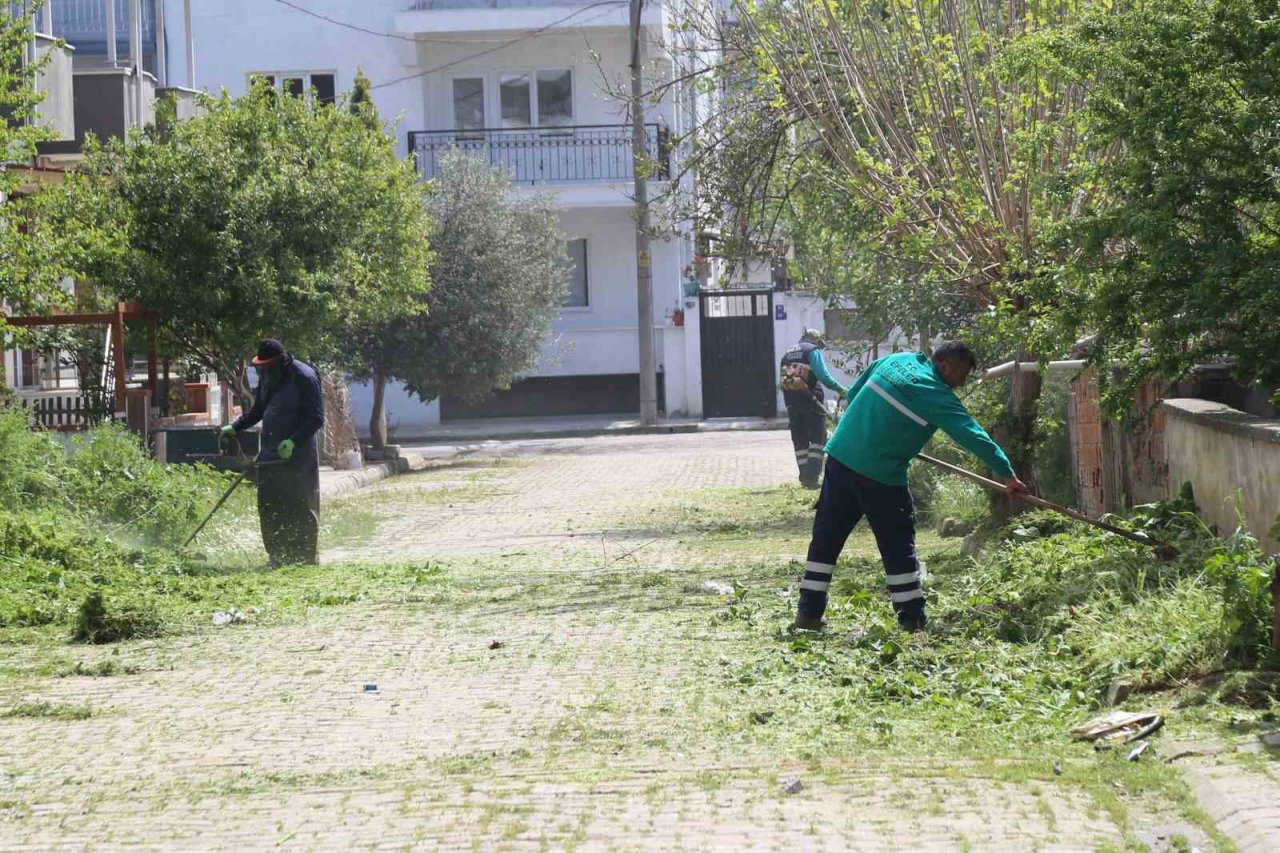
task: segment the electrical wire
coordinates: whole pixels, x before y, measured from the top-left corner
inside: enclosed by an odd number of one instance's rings
[[[494,47],[430,68],[371,86],[371,89],[381,89],[426,76],[502,50],[512,45],[544,35],[548,31],[588,11],[604,6],[612,7],[626,4],[627,0],[598,0],[579,9],[542,27],[498,44]],[[580,23],[587,23],[609,13],[611,9],[606,10]]]
[[[608,2],[590,4],[557,21],[531,34],[513,39],[453,39],[421,37],[370,29],[308,9],[290,0],[273,0],[278,4],[304,15],[327,23],[363,34],[417,44],[447,44],[451,45],[470,44],[494,44],[504,47],[535,36],[595,7],[603,5],[622,5],[627,0],[608,0]],[[587,23],[600,15],[583,22]]]

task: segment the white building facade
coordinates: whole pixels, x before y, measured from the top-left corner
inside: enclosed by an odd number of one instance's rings
[[[439,153],[456,146],[508,169],[517,192],[544,192],[553,195],[575,267],[570,298],[551,329],[538,365],[527,380],[479,407],[451,406],[449,399],[424,405],[394,386],[387,391],[389,425],[398,437],[410,437],[447,419],[475,416],[630,412],[638,409],[638,343],[631,131],[624,104],[608,94],[606,81],[627,82],[629,10],[625,2],[572,4],[510,0],[298,0],[305,11],[262,0],[223,0],[194,6],[196,74],[202,88],[241,94],[255,75],[265,75],[285,89],[315,89],[323,96],[351,90],[358,69],[372,80],[374,100],[385,119],[393,121],[401,155],[414,155],[425,178],[435,177]],[[689,389],[687,335],[670,317],[682,304],[682,269],[693,262],[691,234],[675,231],[652,242],[656,353],[664,393],[660,402],[669,414],[701,414],[697,388]],[[671,174],[669,138],[686,130],[669,100],[650,110],[646,130],[652,158],[667,161],[654,180],[663,184]],[[665,20],[661,5],[645,14],[645,31],[651,57],[660,57]],[[355,386],[351,396],[357,425],[365,425],[372,393]]]

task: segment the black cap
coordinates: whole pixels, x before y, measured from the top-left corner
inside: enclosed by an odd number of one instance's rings
[[[280,341],[273,339],[266,339],[259,342],[257,354],[252,360],[252,364],[256,366],[265,366],[286,355],[287,353],[284,346]]]

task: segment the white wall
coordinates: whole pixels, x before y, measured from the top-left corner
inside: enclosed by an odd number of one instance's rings
[[[385,120],[399,122],[395,132],[399,152],[406,154],[408,131],[452,128],[451,82],[454,77],[484,72],[491,80],[486,103],[491,116],[496,116],[496,74],[504,69],[573,68],[574,124],[620,124],[627,116],[607,91],[610,84],[626,85],[628,52],[625,28],[592,26],[530,38],[473,59],[469,58],[519,34],[507,31],[421,33],[412,40],[364,34],[261,0],[195,2],[193,23],[198,88],[243,94],[251,73],[334,72],[339,93],[351,90],[358,67],[374,83],[374,99]],[[627,186],[580,184],[551,187],[562,205],[561,223],[568,239],[587,238],[590,304],[586,310],[566,310],[556,321],[533,376],[634,373],[638,370],[635,233]],[[651,245],[655,321],[659,329],[669,324],[670,311],[681,305],[681,269],[692,254],[686,227],[684,235],[654,240]],[[409,9],[409,0],[307,0],[307,10],[384,34],[395,32],[396,16]],[[186,84],[181,0],[166,0],[170,82]],[[439,407],[411,401],[397,388],[388,390],[388,409],[403,428],[439,423]],[[684,374],[680,388],[691,388],[690,365],[701,366],[698,350],[667,342],[688,339],[684,332],[658,332],[659,361],[683,354],[687,362],[663,367]],[[670,99],[648,111],[647,122],[662,122],[679,134],[689,117],[676,113]],[[367,423],[372,391],[362,387],[352,387],[352,404],[357,424]],[[490,23],[505,10],[467,10]],[[700,376],[696,401],[681,407],[693,411],[700,409]],[[424,75],[420,72],[445,65],[450,68]]]
[[[428,429],[440,425],[440,401],[424,404],[416,397],[408,394],[400,382],[389,383],[385,393],[384,405],[388,426],[393,444],[397,435],[413,437],[420,436]],[[369,434],[369,423],[372,411],[373,391],[370,385],[362,383],[350,383],[349,388],[349,400],[354,422],[359,435],[366,438]]]
[[[264,0],[221,0],[193,3],[197,86],[215,93],[225,87],[233,96],[245,92],[250,72],[336,72],[338,92],[350,91],[359,66],[374,84],[374,98],[385,120],[400,120],[396,141],[404,153],[409,130],[447,129],[453,127],[448,93],[452,77],[480,71],[573,67],[575,124],[620,123],[626,118],[606,90],[601,74],[624,86],[628,58],[625,29],[590,27],[529,38],[474,59],[466,58],[522,34],[515,32],[443,32],[393,38],[361,33]],[[306,8],[318,14],[381,33],[394,33],[396,14],[408,9],[408,0],[308,0]],[[186,85],[182,0],[166,0],[170,82]],[[682,122],[669,103],[650,109],[650,122],[662,118],[678,133]],[[505,10],[469,9],[471,16],[501,17]],[[421,71],[457,62],[446,70],[418,77]],[[600,66],[595,62],[592,51],[600,53]]]
[[[251,72],[334,72],[339,93],[352,89],[357,69],[361,67],[375,86],[418,71],[417,46],[406,41],[365,34],[308,16],[280,4],[258,0],[218,0],[214,2],[193,2],[197,87],[216,93],[224,88],[235,96],[245,92]],[[395,14],[408,6],[406,0],[306,0],[307,10],[375,31],[392,32]],[[374,99],[385,121],[403,120],[396,134],[400,152],[407,150],[406,130],[423,128],[422,80],[411,80],[374,91]],[[182,41],[182,0],[165,0],[171,80],[185,83],[185,50]]]
[[[825,333],[825,303],[822,298],[810,293],[796,291],[774,294],[775,318],[774,326],[775,342],[775,364],[779,363],[783,355],[798,342],[806,329],[812,328]],[[778,411],[785,411],[785,402],[779,389],[778,394]],[[783,308],[786,315],[785,319],[777,319],[779,307]],[[846,382],[833,368],[832,372],[841,382]]]

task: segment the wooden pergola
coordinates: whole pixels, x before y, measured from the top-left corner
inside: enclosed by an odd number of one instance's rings
[[[117,410],[123,405],[126,398],[125,323],[130,320],[144,320],[147,325],[147,351],[148,387],[154,401],[158,394],[157,319],[154,313],[143,310],[135,303],[117,302],[113,312],[103,313],[57,314],[37,316],[5,317],[5,324],[15,327],[79,326],[109,326],[111,334],[115,385],[115,395]]]

